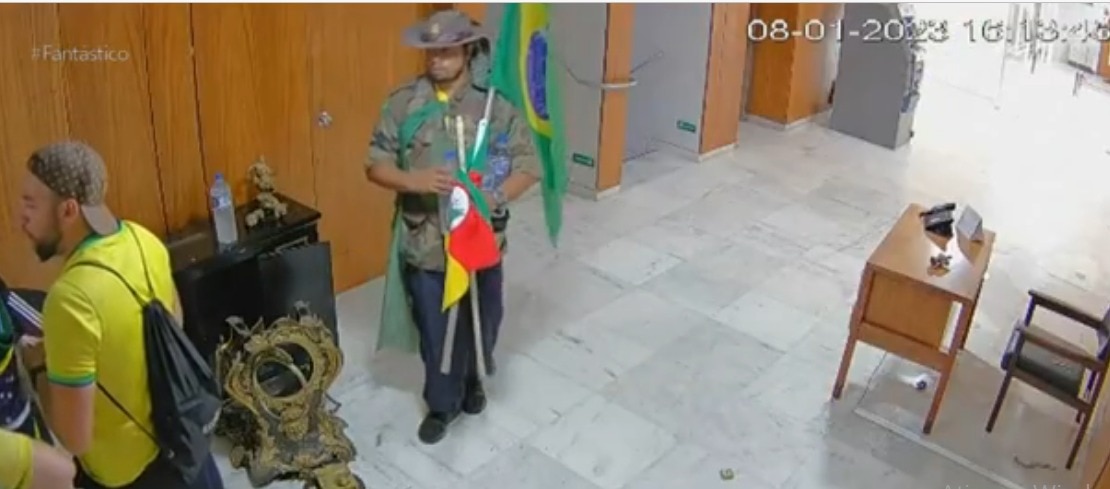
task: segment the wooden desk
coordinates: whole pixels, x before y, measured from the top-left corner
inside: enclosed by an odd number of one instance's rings
[[[833,398],[839,400],[858,340],[937,371],[940,375],[933,400],[924,424],[924,434],[930,432],[943,398],[958,351],[964,347],[992,251],[995,233],[984,230],[984,242],[976,243],[954,237],[948,240],[925,232],[919,214],[927,208],[915,204],[908,207],[867,261],[862,276],[849,327],[850,331],[834,386]],[[942,250],[953,256],[948,271],[930,270],[930,258]],[[954,306],[959,309],[952,341],[943,345]]]

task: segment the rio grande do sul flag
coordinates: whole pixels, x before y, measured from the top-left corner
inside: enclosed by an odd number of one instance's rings
[[[490,224],[479,212],[473,200],[483,196],[472,196],[464,185],[458,183],[453,189],[449,197],[448,233],[445,237],[446,269],[442,309],[446,311],[459,302],[469,289],[471,273],[496,265],[501,258],[496,236]],[[472,172],[471,177],[476,187],[480,188],[480,175]]]

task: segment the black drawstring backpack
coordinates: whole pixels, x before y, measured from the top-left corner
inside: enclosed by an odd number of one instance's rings
[[[149,394],[151,398],[153,433],[149,432],[99,381],[98,388],[109,400],[152,439],[159,448],[161,458],[180,475],[188,485],[195,481],[210,453],[210,437],[218,420],[222,405],[219,386],[210,368],[184,333],[173,315],[156,296],[141,245],[131,230],[143,264],[150,298],[146,301],[119,272],[103,264],[90,261],[77,262],[72,266],[88,266],[102,269],[116,276],[128,289],[142,309],[143,320],[142,324],[147,366]]]

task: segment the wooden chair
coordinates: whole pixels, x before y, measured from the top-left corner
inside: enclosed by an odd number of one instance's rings
[[[1066,469],[1071,469],[1085,435],[1107,371],[1107,360],[1110,335],[1110,309],[1100,319],[1072,305],[1041,292],[1029,290],[1030,299],[1025,316],[1016,323],[1001,362],[1005,375],[985,430],[991,432],[997,419],[1012,378],[1016,377],[1031,386],[1077,409],[1076,419],[1080,426],[1066,464]],[[1033,316],[1037,308],[1045,309],[1096,331],[1099,345],[1096,353],[1092,355],[1081,348],[1032,324]],[[1084,375],[1088,379],[1084,387]]]

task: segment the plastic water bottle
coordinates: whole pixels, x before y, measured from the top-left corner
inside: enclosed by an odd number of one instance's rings
[[[509,149],[509,142],[507,134],[500,134],[490,149],[487,162],[488,166],[488,170],[483,181],[483,190],[491,191],[501,186],[508,176],[511,164]]]
[[[233,244],[238,241],[237,223],[236,222],[234,198],[230,187],[225,180],[222,173],[217,173],[215,180],[210,190],[210,203],[212,216],[217,242],[221,245]]]

